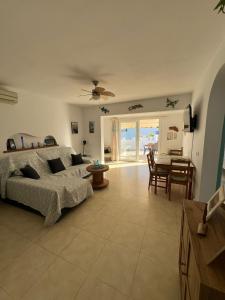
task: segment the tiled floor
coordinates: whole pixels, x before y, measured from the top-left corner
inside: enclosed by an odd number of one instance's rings
[[[72,210],[59,222],[50,228],[43,227],[43,218],[25,210],[0,202],[0,300],[18,299],[33,300],[65,300],[69,299],[82,300],[179,300],[178,257],[179,225],[183,192],[182,188],[174,189],[173,196],[173,201],[169,202],[164,191],[160,190],[157,196],[147,190],[148,180],[148,172],[147,165],[116,168],[111,168],[107,175],[111,183],[107,189],[95,192],[94,196],[78,207]]]

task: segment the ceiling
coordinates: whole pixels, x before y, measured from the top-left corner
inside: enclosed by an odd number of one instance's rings
[[[88,0],[9,0],[0,2],[0,85],[18,90],[24,90],[68,102],[82,104],[96,104],[89,101],[87,97],[79,97],[82,88],[91,89],[91,79],[100,80],[103,86],[116,94],[116,98],[111,98],[109,102],[127,101],[152,97],[189,92],[193,90],[196,83],[199,79],[221,43],[224,36],[225,16],[218,14],[212,10],[219,0],[172,0],[168,1],[150,0],[125,0],[121,1],[115,0]]]

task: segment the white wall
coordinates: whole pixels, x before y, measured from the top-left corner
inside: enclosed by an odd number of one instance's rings
[[[178,149],[182,147],[183,147],[183,129],[184,125],[183,120],[183,112],[178,112],[175,114],[169,115],[165,117],[160,118],[160,153],[167,153],[171,149]],[[178,127],[179,131],[178,133],[177,131],[177,139],[169,140],[167,140],[167,134],[170,126],[174,126]]]
[[[80,140],[82,139],[83,131],[81,130],[78,135],[72,135],[71,132],[70,121],[77,121],[82,122],[82,112],[81,108],[63,103],[55,99],[50,99],[39,95],[35,95],[24,92],[19,92],[19,100],[18,104],[10,104],[0,103],[0,153],[6,149],[6,142],[7,138],[16,133],[27,133],[43,138],[48,135],[53,135],[60,145],[72,145],[78,151],[80,144]]]
[[[218,50],[215,56],[206,69],[201,80],[197,85],[194,92],[192,102],[193,112],[198,115],[198,127],[194,134],[192,157],[194,163],[196,167],[195,190],[195,196],[196,200],[207,201],[215,190],[216,186],[217,167],[219,151],[220,147],[222,130],[222,120],[225,113],[225,77],[223,78],[219,88],[219,94],[215,92],[212,101],[209,101],[215,79],[219,71],[225,62],[225,41]]]
[[[69,104],[67,106],[69,127],[72,125],[71,124],[71,122],[78,122],[78,134],[71,134],[71,132],[70,128],[69,129],[70,135],[72,148],[73,147],[77,153],[82,153],[82,142],[84,134],[83,114],[83,109],[80,107],[75,105]]]
[[[84,107],[83,111],[84,121],[84,138],[88,140],[87,150],[93,157],[97,159],[101,159],[101,129],[100,125],[101,121],[100,122],[101,117],[106,115],[99,109],[99,106],[91,106],[87,107]],[[122,103],[105,105],[106,108],[111,111],[108,115],[116,116],[114,115],[127,114],[132,115],[136,113],[149,112],[159,112],[168,110],[169,112],[172,108],[166,108],[166,96],[162,97],[150,99]],[[192,95],[189,93],[186,94],[171,96],[171,98],[175,98],[180,100],[177,105],[175,109],[184,109],[187,105],[191,103],[191,99]],[[95,121],[95,134],[89,134],[88,127],[88,121]],[[131,113],[128,109],[128,107],[137,104],[143,104],[143,109],[131,111]]]

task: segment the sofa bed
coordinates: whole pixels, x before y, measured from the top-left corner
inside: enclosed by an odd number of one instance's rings
[[[90,181],[86,178],[89,174],[86,170],[87,165],[90,164],[90,161],[83,161],[83,163],[78,165],[72,166],[72,161],[71,154],[75,154],[75,151],[70,147],[63,147],[58,147],[42,149],[11,154],[0,160],[1,180],[1,198],[8,199],[21,203],[38,211],[45,217],[45,225],[52,225],[60,218],[63,208],[69,207],[73,207],[77,205],[93,194],[93,190]],[[65,168],[65,170],[53,174],[49,167],[48,160],[52,160],[60,158]],[[36,170],[40,177],[38,180],[24,177],[20,170],[28,165]]]

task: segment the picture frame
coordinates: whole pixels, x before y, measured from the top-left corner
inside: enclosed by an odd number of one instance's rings
[[[219,207],[225,202],[225,193],[224,186],[221,186],[214,194],[210,199],[207,204],[207,210],[206,221],[207,221],[211,218],[218,208]]]
[[[16,150],[16,145],[14,139],[8,139],[7,142],[7,150],[9,151]]]
[[[78,129],[78,122],[71,122],[71,130],[72,134],[78,134],[79,130]]]
[[[95,131],[95,122],[93,121],[89,121],[89,133],[94,133]]]
[[[173,131],[168,131],[167,134],[167,140],[173,140]]]

